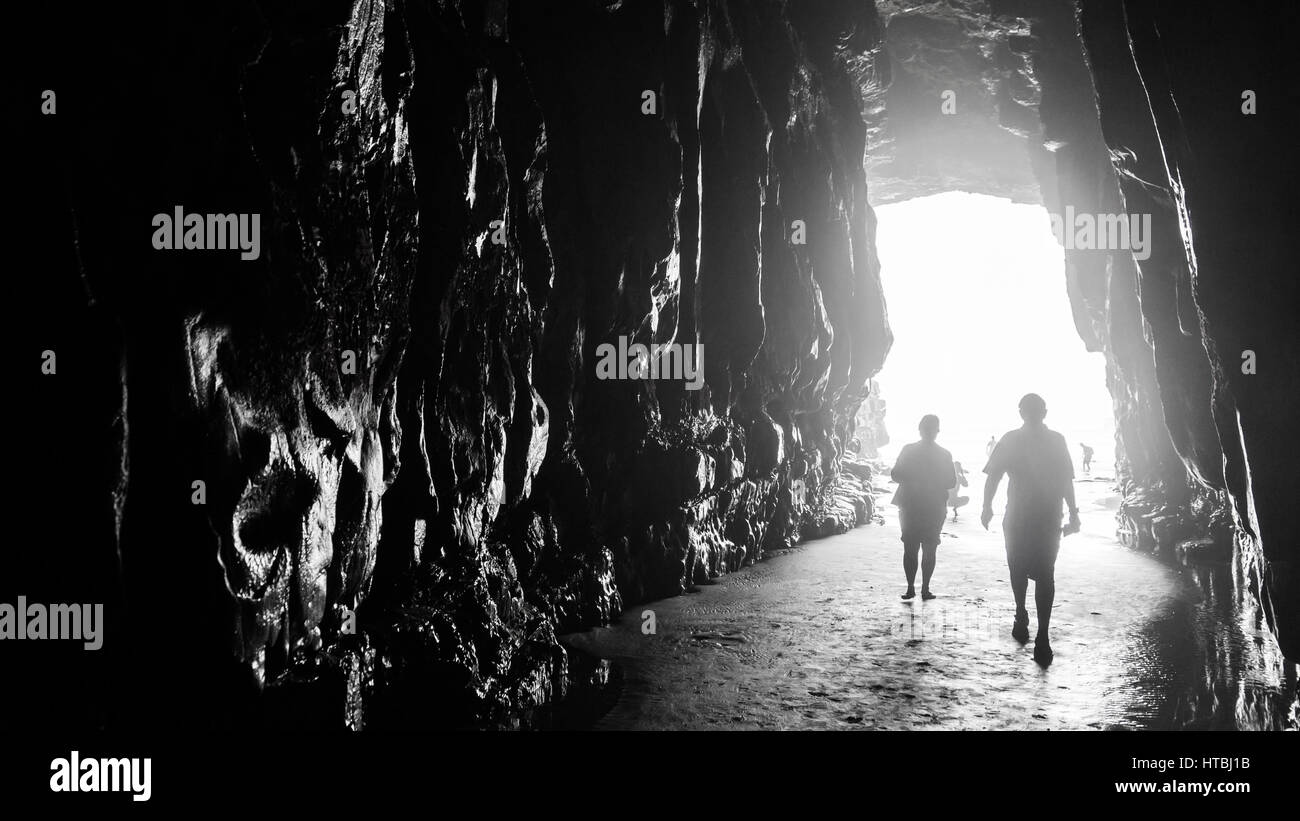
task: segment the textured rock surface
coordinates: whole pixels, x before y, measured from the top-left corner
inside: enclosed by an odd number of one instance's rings
[[[1024,16],[1037,9],[1015,9],[1004,3],[965,0],[913,3],[884,0],[876,4],[885,27],[884,45],[863,82],[864,98],[875,103],[869,113],[872,126],[866,161],[873,204],[883,204],[948,190],[976,191],[1024,202],[1040,202],[1039,186],[1029,161],[1031,154],[1044,155],[1038,111],[1041,94],[1036,66],[1031,60],[1030,20]]]
[[[1297,171],[1287,114],[1295,95],[1285,84],[1285,32],[1294,30],[1295,9],[1283,10],[1291,24],[1267,23],[1279,10],[1268,4],[1247,3],[1222,20],[1161,3],[1130,0],[1122,5],[1082,2],[1081,33],[1093,60],[1103,132],[1116,160],[1127,209],[1155,214],[1152,258],[1138,264],[1141,307],[1152,346],[1163,417],[1196,497],[1226,495],[1236,524],[1242,598],[1254,598],[1288,656],[1300,655],[1300,578],[1294,525],[1287,514],[1292,492],[1288,473],[1300,448],[1293,410],[1300,398],[1300,357],[1294,323],[1300,292],[1285,250],[1295,217],[1289,189]],[[1245,91],[1278,106],[1243,114]],[[1267,366],[1250,375],[1243,372],[1243,352],[1249,349]],[[1193,54],[1210,44],[1227,59],[1207,63]]]
[[[887,33],[864,90],[871,126],[866,163],[875,203],[955,188],[1042,203],[1049,213],[1150,214],[1149,258],[1112,250],[1067,249],[1065,280],[1078,332],[1090,349],[1104,352],[1117,423],[1117,451],[1127,498],[1121,526],[1139,546],[1172,551],[1177,543],[1196,534],[1223,548],[1235,541],[1243,570],[1242,599],[1253,600],[1289,656],[1300,655],[1295,543],[1282,512],[1288,464],[1299,451],[1290,417],[1299,392],[1294,312],[1300,303],[1294,275],[1285,271],[1284,251],[1293,212],[1285,188],[1294,177],[1295,154],[1287,150],[1289,93],[1280,80],[1286,73],[1281,14],[1296,15],[1265,3],[1250,3],[1223,19],[1154,0],[1107,2],[993,0],[911,4],[877,3]],[[1248,348],[1272,361],[1269,373],[1243,374],[1241,353]],[[1244,116],[1241,97],[1247,88],[1280,107]],[[955,114],[943,114],[941,94],[954,91]]]
[[[634,602],[681,592],[805,537],[838,532],[872,517],[869,477],[840,468],[857,410],[890,345],[866,183],[879,203],[956,187],[1086,211],[1151,210],[1155,253],[1139,267],[1128,254],[1071,252],[1064,279],[1084,342],[1106,353],[1131,495],[1151,494],[1141,515],[1209,519],[1231,499],[1245,581],[1290,653],[1296,654],[1295,542],[1280,535],[1285,476],[1297,435],[1282,424],[1295,402],[1294,278],[1283,267],[1283,134],[1262,115],[1241,131],[1238,89],[1280,81],[1280,54],[1249,41],[1245,13],[1227,27],[1152,3],[1083,4],[1082,35],[1073,2],[869,3],[629,2],[356,2],[158,12],[142,7],[84,12],[42,62],[42,82],[62,88],[59,116],[38,121],[33,152],[68,180],[38,195],[51,274],[22,284],[43,347],[59,350],[60,377],[34,385],[46,448],[28,443],[37,486],[68,486],[67,493],[32,499],[32,520],[67,523],[48,549],[22,557],[42,579],[74,566],[85,598],[115,602],[113,630],[129,638],[92,671],[118,686],[71,720],[242,725],[410,727],[517,723],[520,712],[562,696],[571,665],[555,633],[607,620]],[[263,214],[262,257],[247,263],[221,252],[153,252],[148,243],[151,216],[182,204],[188,211]],[[704,385],[596,378],[596,349],[618,341],[702,344]],[[1242,377],[1235,357],[1248,344],[1260,349],[1261,374]],[[119,105],[121,77],[138,81],[144,105]],[[1204,44],[1220,41],[1232,59],[1196,62]],[[940,114],[941,91],[955,90],[958,115]],[[194,481],[206,482],[206,505],[190,504]],[[85,464],[85,476],[69,484],[66,465]]]
[[[838,468],[853,415],[889,345],[862,162],[866,132],[853,66],[879,44],[878,22],[869,4],[840,2],[812,8],[743,3],[435,3],[362,1],[267,11],[250,6],[139,19],[121,46],[97,40],[91,19],[69,45],[154,82],[160,103],[142,113],[72,106],[59,139],[114,146],[115,155],[72,150],[71,214],[80,240],[77,272],[121,331],[130,432],[119,545],[132,608],[128,668],[186,640],[176,672],[223,694],[216,722],[249,721],[257,694],[276,723],[386,727],[513,722],[512,713],[562,695],[568,664],[555,632],[608,620],[633,601],[679,593],[804,537],[844,531],[871,516],[870,490]],[[243,264],[216,253],[156,254],[147,244],[150,216],[182,203],[188,211],[262,213],[262,258]],[[596,378],[596,349],[619,340],[701,345],[705,385]],[[144,674],[127,715],[147,715],[166,688]],[[186,612],[187,627],[159,624],[158,610]],[[107,92],[107,79],[81,78],[87,99]],[[206,505],[189,504],[194,480],[206,482]]]

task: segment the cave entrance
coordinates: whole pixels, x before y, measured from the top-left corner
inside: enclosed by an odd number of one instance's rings
[[[963,466],[970,478],[968,514],[977,517],[988,440],[1020,425],[1016,404],[1026,392],[1040,393],[1048,403],[1048,426],[1065,435],[1078,478],[1083,478],[1081,442],[1094,450],[1091,478],[1114,477],[1114,420],[1102,353],[1089,353],[1075,329],[1065,285],[1063,251],[1053,235],[1047,211],[1042,207],[984,195],[954,191],[875,207],[881,278],[895,341],[876,381],[887,408],[885,423],[891,442],[879,450],[890,463],[904,443],[916,440],[919,417],[932,412],[941,419],[940,441]]]

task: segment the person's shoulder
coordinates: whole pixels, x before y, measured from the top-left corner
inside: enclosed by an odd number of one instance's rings
[[[936,445],[938,453],[944,458],[950,461],[952,460],[951,452],[941,446]]]

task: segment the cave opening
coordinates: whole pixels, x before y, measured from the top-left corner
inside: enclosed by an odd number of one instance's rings
[[[1096,681],[1121,682],[1102,699],[1104,720],[1095,727],[1276,729],[1288,725],[1295,680],[1273,638],[1265,634],[1259,612],[1235,594],[1231,568],[1224,564],[1167,560],[1125,528],[1123,489],[1130,470],[1117,428],[1123,419],[1105,352],[1092,344],[1071,303],[1071,272],[1080,259],[1059,233],[1059,217],[1040,203],[953,188],[874,205],[875,239],[893,343],[871,387],[874,398],[865,408],[877,427],[859,437],[880,460],[886,479],[903,446],[918,439],[917,422],[928,413],[940,417],[939,444],[949,450],[965,483],[950,494],[949,504],[961,500],[945,521],[935,578],[939,586],[967,583],[962,567],[1001,543],[999,512],[988,534],[978,524],[990,441],[1021,425],[1016,405],[1023,394],[1034,392],[1047,399],[1047,426],[1063,434],[1070,450],[1084,531],[1062,544],[1061,573],[1068,580],[1052,611],[1055,618],[1080,632],[1117,613],[1115,643],[1076,649],[1074,668],[1056,678],[1084,691]],[[996,636],[1006,626],[979,611],[955,617],[908,616],[898,627],[912,641],[935,635]],[[981,595],[995,598],[1004,594],[1001,578],[980,588]],[[888,528],[901,525],[894,505],[880,511]],[[1005,483],[994,500],[994,511],[1006,510]],[[1060,696],[1056,707],[1072,711],[1071,697]],[[1093,452],[1090,470],[1083,465],[1085,443]]]
[[[986,459],[988,441],[1019,425],[1015,406],[1024,393],[1038,393],[1049,402],[1049,426],[1065,435],[1078,476],[1083,477],[1083,444],[1095,453],[1088,478],[1114,476],[1114,420],[1102,353],[1089,352],[1075,329],[1063,278],[1063,250],[1051,232],[1048,212],[1040,206],[986,195],[953,191],[877,207],[877,242],[894,343],[876,382],[887,408],[885,422],[891,441],[881,449],[881,456],[892,459],[902,445],[915,439],[917,421],[927,413],[939,415],[943,428],[941,439],[969,474],[977,477]]]
[[[525,711],[619,679],[609,668],[572,659],[635,659],[638,673],[615,687],[624,706],[677,702],[670,716],[621,715],[640,727],[862,727],[1024,728],[1026,698],[1044,704],[1042,729],[1300,726],[1297,544],[1290,519],[1299,405],[1290,193],[1296,161],[1285,116],[1291,25],[1260,27],[1263,14],[1179,15],[1176,4],[1071,0],[1013,3],[407,3],[329,5],[315,14],[235,14],[204,4],[123,27],[119,8],[30,28],[52,32],[31,168],[62,168],[62,185],[40,184],[32,246],[55,250],[46,269],[15,284],[31,363],[17,511],[59,534],[17,557],[27,600],[106,602],[106,652],[32,676],[24,723],[168,729],[186,720],[257,730],[285,704],[276,726],[388,729],[529,726]],[[1031,391],[1047,397],[1049,426],[1064,433],[1080,479],[1083,443],[1094,448],[1091,517],[1062,557],[1057,662],[1049,674],[1013,645],[1001,533],[981,529],[979,503],[988,440],[1018,426],[1017,397]],[[926,612],[902,624],[897,526],[881,470],[931,411],[970,479]],[[175,255],[150,243],[154,217],[191,210],[246,217],[264,233],[248,254]],[[145,78],[158,106],[106,106],[121,75]],[[644,377],[628,356],[678,345],[680,366]],[[884,403],[891,441],[878,461],[859,451]],[[940,715],[913,709],[948,699],[954,681],[981,695]],[[897,699],[888,677],[906,680],[918,704]]]

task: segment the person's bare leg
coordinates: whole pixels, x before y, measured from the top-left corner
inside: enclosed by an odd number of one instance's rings
[[[1035,582],[1035,597],[1038,622],[1038,639],[1045,640],[1048,636],[1052,609],[1054,601],[1054,578],[1049,578]]]
[[[1026,606],[1026,602],[1028,582],[1028,576],[1021,574],[1012,574],[1011,583],[1016,606],[1017,613],[1027,613]]]
[[[902,596],[903,600],[915,597],[914,582],[918,566],[918,554],[920,546],[919,542],[904,542],[904,569],[907,581],[907,590]]]
[[[1035,644],[1034,658],[1044,664],[1050,663],[1053,656],[1053,652],[1050,645],[1049,629],[1054,598],[1054,577],[1050,575],[1035,582],[1035,597],[1038,622],[1038,629]]]
[[[1016,611],[1012,634],[1014,638],[1023,643],[1028,641],[1028,614],[1025,606],[1028,582],[1028,576],[1022,573],[1012,572],[1011,577],[1011,583],[1016,606]]]
[[[930,591],[930,581],[936,564],[937,552],[937,544],[931,545],[923,545],[921,562],[922,578],[922,599],[932,599],[936,596]]]

